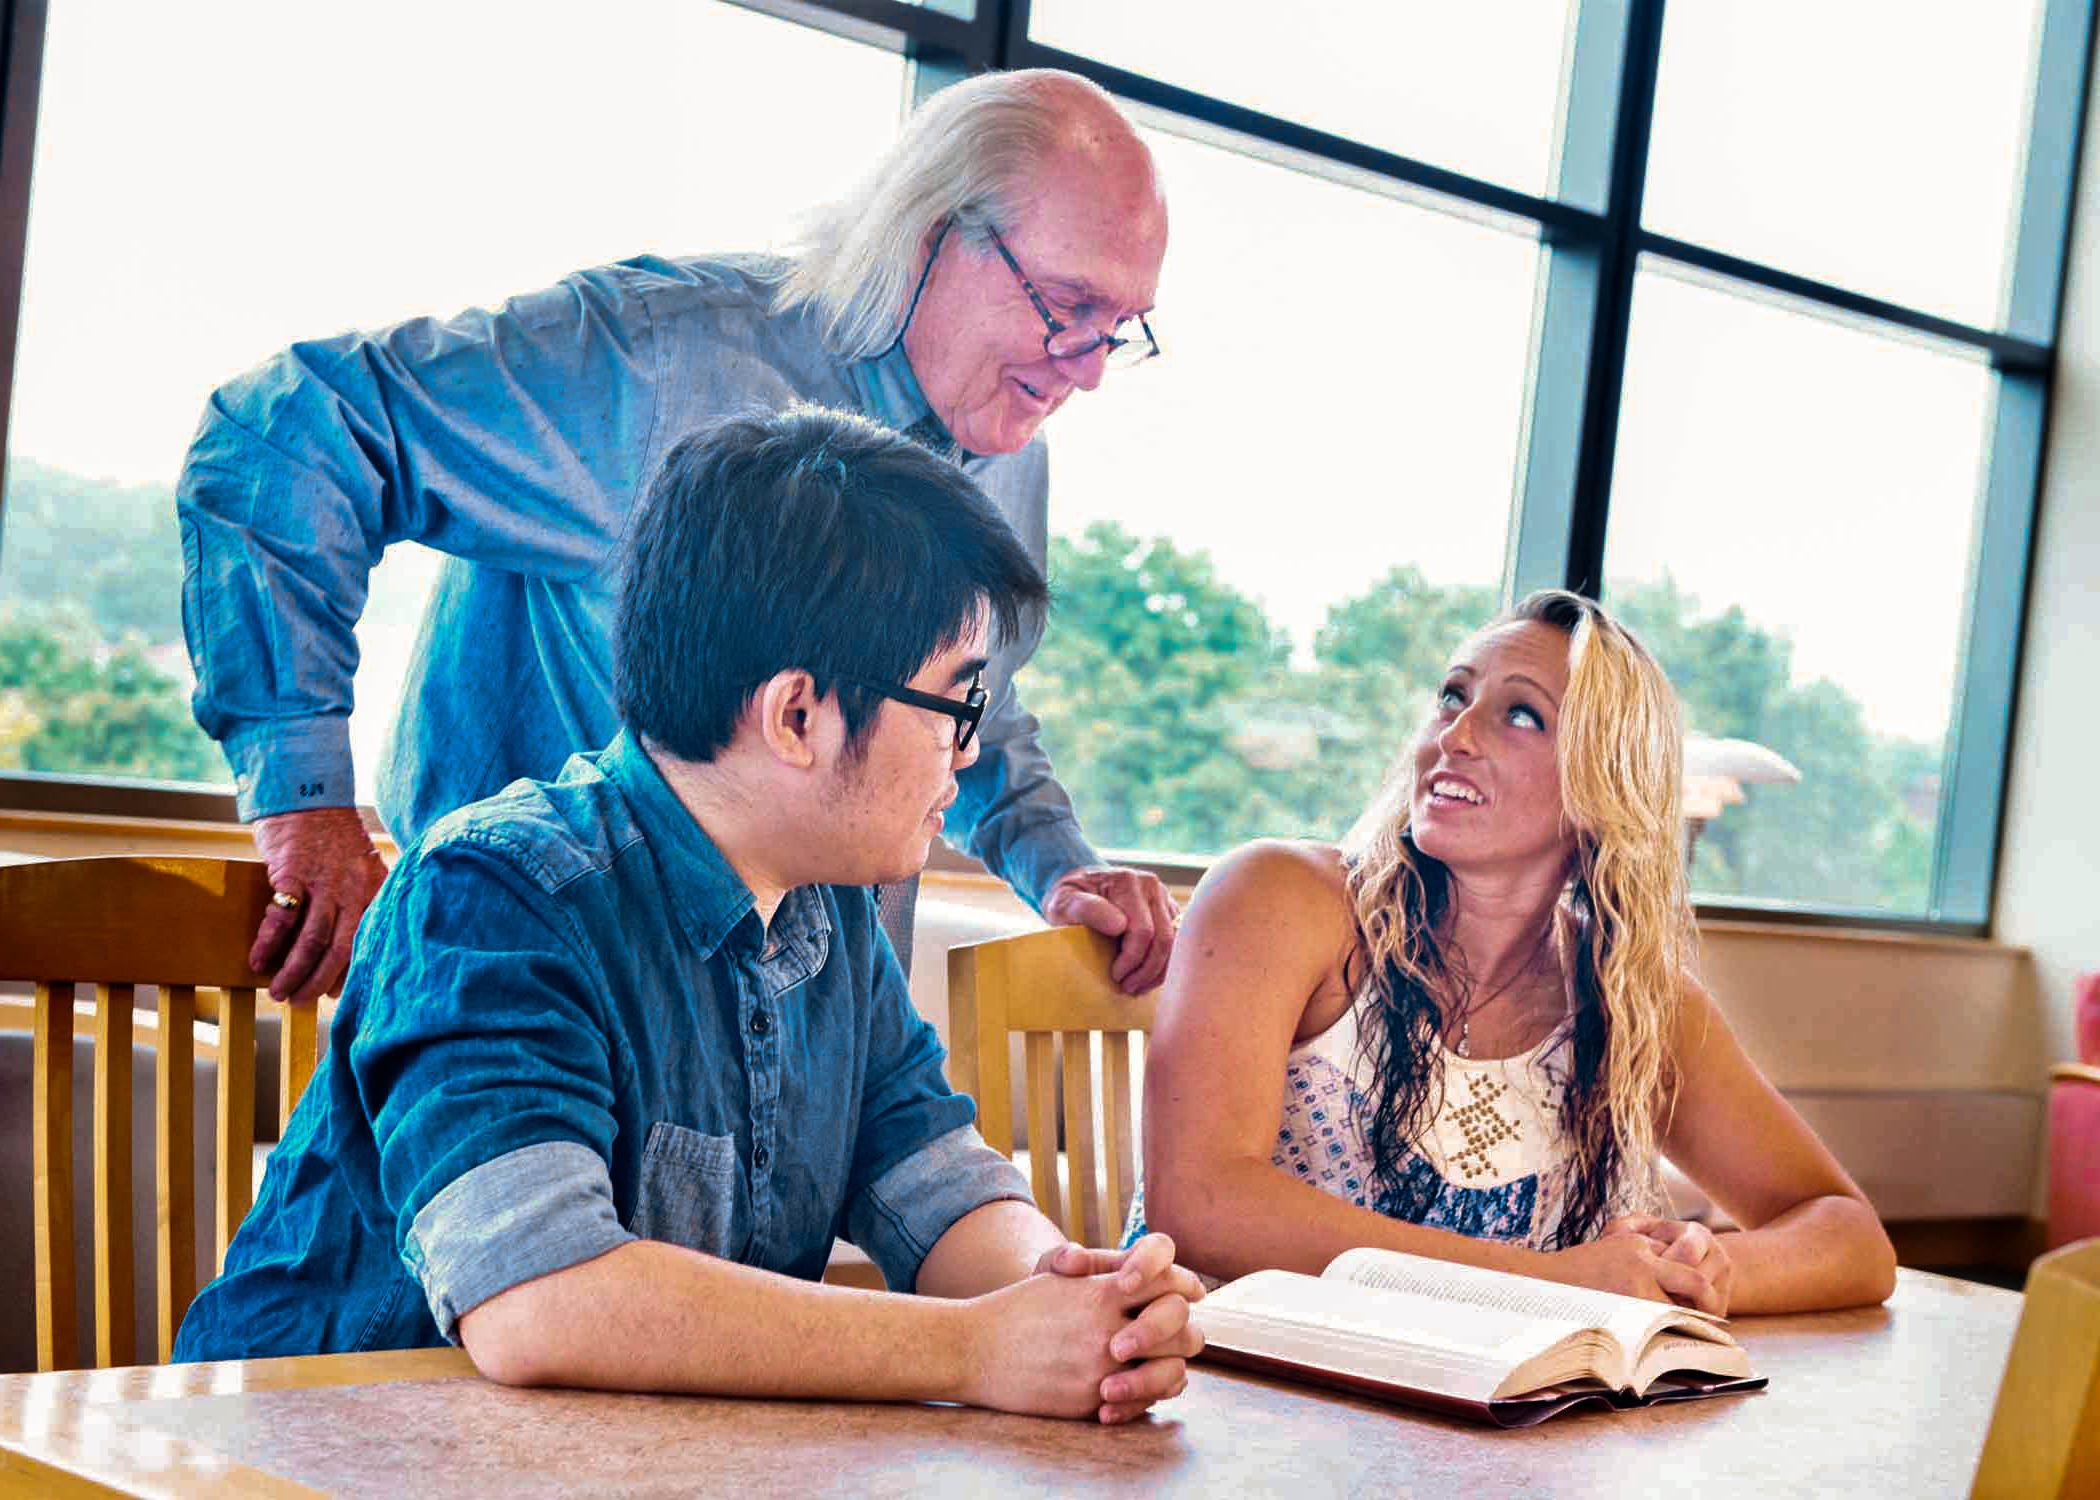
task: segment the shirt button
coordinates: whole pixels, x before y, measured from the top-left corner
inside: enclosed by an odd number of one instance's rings
[[[755,1167],[760,1170],[764,1170],[768,1166],[770,1158],[769,1150],[764,1145],[759,1145],[754,1150],[752,1159]]]
[[[770,1031],[772,1023],[769,1013],[763,1010],[758,1010],[753,1013],[750,1022],[750,1028],[753,1033],[759,1035],[765,1035]]]

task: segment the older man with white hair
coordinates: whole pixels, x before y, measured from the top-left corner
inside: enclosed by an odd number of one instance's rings
[[[1036,428],[1076,390],[1094,390],[1107,368],[1158,353],[1148,321],[1166,244],[1167,213],[1148,150],[1106,93],[1074,75],[1039,70],[975,77],[932,98],[857,190],[819,215],[794,256],[644,257],[584,272],[488,311],[300,344],[213,394],[177,489],[185,561],[184,612],[199,723],[222,744],[278,896],[257,937],[255,959],[280,997],[302,999],[336,987],[383,868],[355,808],[347,724],[367,578],[387,545],[414,540],[450,555],[429,607],[380,779],[380,813],[404,847],[439,817],[523,777],[552,778],[570,754],[602,747],[616,733],[609,646],[614,558],[647,478],[681,437],[722,417],[809,401],[866,414],[962,465],[999,507],[1040,567],[1047,549],[1047,466]],[[1132,993],[1157,984],[1172,946],[1174,906],[1154,876],[1105,865],[1084,838],[1010,680],[1036,642],[1018,640],[992,664],[977,763],[962,773],[949,833],[1053,922],[1082,923],[1120,939],[1114,975]],[[884,924],[907,965],[915,883],[883,892]]]

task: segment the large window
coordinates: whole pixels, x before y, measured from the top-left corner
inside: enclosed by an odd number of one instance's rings
[[[1540,253],[1535,235],[1469,221],[1155,131],[1149,135],[1172,200],[1173,234],[1161,284],[1161,333],[1171,352],[1070,403],[1053,428],[1052,577],[1060,598],[1048,639],[1021,683],[1090,836],[1108,848],[1201,856],[1265,834],[1337,836],[1358,814],[1440,667],[1450,631],[1491,611],[1500,583],[1524,399],[1531,297]]]
[[[1022,687],[1095,842],[1130,855],[1199,860],[1253,835],[1341,833],[1413,729],[1444,654],[1504,601],[1544,583],[1599,592],[1656,645],[1730,794],[1695,827],[1695,888],[1706,902],[1980,927],[1986,919],[2091,21],[2085,1],[1713,5],[1694,0],[1340,0],[1331,4],[972,0],[615,0],[580,26],[567,3],[366,4],[339,13],[237,0],[170,6],[13,0],[15,35],[48,6],[0,542],[0,771],[224,779],[187,716],[168,493],[199,404],[214,384],[294,338],[492,300],[627,253],[761,247],[881,149],[912,99],[980,67],[1063,66],[1090,74],[1132,104],[1159,158],[1173,213],[1158,321],[1167,356],[1077,399],[1053,421],[1052,567],[1062,607]],[[431,561],[413,552],[385,564],[364,627],[355,751],[369,774],[415,628]]]
[[[1558,98],[1571,6],[1564,0],[1474,0],[1467,4],[1348,0],[1292,5],[1259,0],[1033,0],[1028,17],[1031,40],[1378,148],[1531,193],[1550,188]]]
[[[353,7],[286,6],[273,0],[52,0],[45,39],[0,540],[0,769],[228,784],[226,762],[190,719],[172,490],[190,435],[213,387],[297,339],[500,302],[578,269],[633,255],[766,248],[791,231],[795,213],[845,185],[894,136],[906,99],[901,57],[710,0],[604,0],[583,26],[566,0],[375,1]],[[362,619],[353,748],[365,801],[438,559],[405,545],[387,552]]]
[[[1088,68],[1175,131],[1243,153],[1231,178],[1182,164],[1210,146],[1163,150],[1177,221],[1161,303],[1202,374],[1159,366],[1064,421],[1055,516],[1068,601],[1029,687],[1097,839],[1204,856],[1255,833],[1339,833],[1427,708],[1427,673],[1498,604],[1544,583],[1600,592],[1650,640],[1678,683],[1692,731],[1694,889],[1707,903],[1978,926],[1986,920],[2027,530],[2031,519],[2088,24],[2084,6],[1582,4],[1515,7],[1226,5],[1149,7],[1142,22],[1086,0],[1036,0],[1024,60]],[[1208,603],[1174,639],[1173,605],[1199,592]],[[1230,651],[1197,625],[1233,619]],[[1224,341],[1254,323],[1276,337]]]
[[[1637,281],[1605,559],[1606,597],[1654,646],[1678,685],[1690,730],[1710,739],[1744,739],[1774,751],[1799,771],[1799,782],[1744,786],[1746,801],[1716,817],[1695,846],[1694,884],[1709,896],[1915,913],[1928,907],[1983,457],[1990,440],[1992,373],[1982,362],[1718,286],[1645,268]]]
[[[2000,322],[2034,91],[2040,0],[1926,0],[1762,0],[1756,5],[1698,3],[1672,5],[1664,32],[1643,218],[1657,232],[1982,327]]]

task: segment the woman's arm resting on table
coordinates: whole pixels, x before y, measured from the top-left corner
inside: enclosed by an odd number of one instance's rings
[[[761,1397],[802,1397],[897,1401],[946,1400],[1026,1413],[1125,1421],[1185,1386],[1185,1358],[1201,1346],[1179,1286],[1188,1274],[1168,1264],[1133,1288],[1118,1274],[1032,1276],[961,1300],[880,1293],[814,1283],[727,1262],[661,1242],[640,1240],[493,1296],[460,1318],[459,1338],[483,1374],[502,1383]],[[1026,1205],[995,1203],[976,1210],[950,1229],[1004,1257],[1041,1238],[1040,1260],[1056,1256],[1066,1242]],[[1014,1209],[1035,1215],[1048,1237],[1017,1224]],[[951,1253],[948,1274],[966,1280]],[[983,1214],[1005,1225],[970,1225]],[[932,1267],[948,1236],[927,1257]]]
[[[1689,979],[1677,1027],[1678,1094],[1662,1145],[1666,1153],[1744,1229],[1716,1236],[1716,1245],[1733,1266],[1728,1311],[1739,1314],[1828,1309],[1884,1301],[1894,1288],[1895,1254],[1875,1212],[1832,1154],[1743,1051],[1710,995]]]
[[[1185,1263],[1211,1275],[1230,1277],[1273,1266],[1316,1274],[1347,1248],[1374,1246],[1649,1297],[1697,1301],[1708,1284],[1692,1266],[1669,1262],[1653,1241],[1637,1235],[1553,1255],[1395,1220],[1296,1179],[1272,1164],[1281,1119],[1286,1059],[1296,1037],[1333,1025],[1349,1002],[1342,962],[1355,941],[1340,859],[1331,848],[1266,841],[1245,847],[1211,868],[1192,899],[1175,949],[1148,1054],[1145,1093],[1145,1193],[1148,1225],[1172,1236]]]

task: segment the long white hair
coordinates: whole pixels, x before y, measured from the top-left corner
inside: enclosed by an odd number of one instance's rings
[[[1110,110],[1116,109],[1106,92],[1090,81],[1063,71],[1041,69],[979,75],[941,90],[913,113],[897,142],[852,190],[810,216],[775,295],[776,312],[812,307],[827,347],[845,359],[869,358],[889,348],[900,332],[929,238],[946,221],[970,244],[984,246],[986,226],[1009,226],[1025,204],[1027,179],[1068,128],[1073,89],[1092,94]]]

